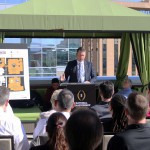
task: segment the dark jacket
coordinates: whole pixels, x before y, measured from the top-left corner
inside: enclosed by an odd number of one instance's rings
[[[77,60],[75,60],[68,62],[68,63],[65,70],[65,77],[67,81],[69,78],[69,82],[78,82],[77,75]],[[84,60],[85,74],[85,81],[91,81],[89,82],[94,83],[96,80],[96,75],[95,71],[91,62],[85,61]]]
[[[108,102],[106,102],[100,101],[100,103],[91,107],[91,109],[95,111],[100,119],[111,118],[112,118],[112,116],[110,112]]]
[[[125,131],[121,133],[117,134],[113,137],[111,139],[108,144],[107,150],[150,150],[150,124],[131,124],[133,125],[129,125]]]

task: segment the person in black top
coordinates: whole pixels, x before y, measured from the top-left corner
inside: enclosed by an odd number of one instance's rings
[[[112,114],[112,119],[111,119],[108,121],[103,122],[104,132],[112,132],[116,133],[117,132],[121,132],[125,130],[127,126],[127,117],[125,113],[125,107],[126,99],[123,95],[117,94],[115,94],[112,98],[109,104],[109,108]]]
[[[82,108],[75,111],[74,111],[68,120],[66,124],[65,131],[66,138],[69,146],[69,150],[97,150],[98,147],[101,143],[103,135],[103,128],[100,120],[96,114],[96,113],[91,110],[86,108]]]
[[[117,134],[111,138],[108,144],[107,150],[150,150],[150,124],[146,123],[146,115],[148,111],[149,106],[148,104],[148,100],[143,96],[137,93],[131,93],[128,98],[126,106],[126,113],[128,120],[128,125],[127,129],[123,132]]]
[[[99,86],[99,94],[101,98],[101,99],[100,103],[91,107],[92,110],[96,111],[97,114],[100,119],[102,119],[106,120],[108,118],[112,118],[109,108],[109,102],[110,102],[112,97],[114,93],[114,84],[110,81],[106,81],[102,82]]]

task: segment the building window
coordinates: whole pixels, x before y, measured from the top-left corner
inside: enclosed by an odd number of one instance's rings
[[[76,49],[81,46],[81,39],[69,39],[69,47],[71,48],[75,48]]]
[[[146,14],[150,14],[150,10],[139,10],[143,13]]]
[[[114,39],[114,74],[115,76],[117,72],[118,62],[118,39]]]
[[[56,76],[58,71],[59,73],[60,71],[60,70],[64,70],[68,61],[72,60],[76,58],[76,50],[80,45],[81,47],[81,39],[77,39],[57,38],[58,39],[52,38],[9,38],[5,38],[4,43],[23,43],[27,44],[29,51],[29,72],[30,76],[35,77],[40,76],[38,77],[48,76],[46,77],[52,76]],[[61,67],[61,68],[59,71],[59,67]]]
[[[69,61],[76,59],[76,49],[69,49]]]
[[[68,61],[68,49],[64,49],[66,48],[62,49],[57,49],[57,66],[66,66]]]
[[[81,39],[69,39],[69,61],[76,59],[76,52],[77,48],[81,46]]]
[[[103,63],[102,67],[103,65],[103,70],[102,75],[104,76],[108,75],[106,74],[107,70],[107,40],[106,39],[102,39],[102,57]]]

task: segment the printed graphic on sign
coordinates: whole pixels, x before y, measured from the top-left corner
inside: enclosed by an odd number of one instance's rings
[[[28,49],[0,49],[0,86],[5,86],[9,88],[10,92],[10,99],[15,99],[13,100],[20,99],[28,99],[30,98],[29,81],[29,75],[28,56]]]

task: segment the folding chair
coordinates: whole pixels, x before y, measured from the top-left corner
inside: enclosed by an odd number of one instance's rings
[[[102,150],[107,150],[107,146],[109,141],[114,135],[114,133],[104,133],[103,137],[102,146]]]
[[[13,136],[9,135],[4,136],[6,135],[0,135],[0,150],[14,150],[14,140]]]

